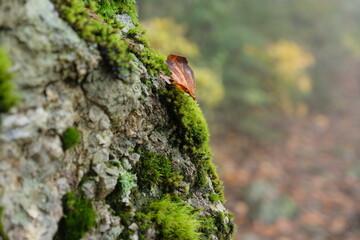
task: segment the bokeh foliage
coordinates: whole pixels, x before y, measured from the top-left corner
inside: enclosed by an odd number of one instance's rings
[[[146,22],[151,22],[156,17],[172,19],[161,23],[176,32],[174,23],[182,25],[179,31],[183,43],[186,36],[191,42],[191,48],[195,50],[194,43],[198,47],[193,56],[187,45],[173,47],[174,52],[184,50],[183,54],[192,58],[196,65],[210,69],[225,89],[224,97],[213,117],[216,123],[225,130],[238,131],[259,139],[272,139],[278,135],[280,126],[292,116],[305,115],[310,111],[324,112],[334,110],[334,86],[347,65],[343,60],[351,51],[360,45],[355,34],[357,28],[354,16],[360,7],[356,1],[321,0],[317,1],[307,0],[300,1],[292,0],[228,0],[222,1],[214,0],[180,1],[149,0],[138,2],[140,9],[140,17]],[[170,33],[165,40],[169,43],[179,42],[179,34]],[[208,91],[199,98],[205,101],[212,98],[212,94]],[[198,79],[200,93],[202,82],[209,83],[209,81]],[[155,43],[164,47],[164,51],[170,51],[168,45]],[[154,30],[149,27],[149,34]]]

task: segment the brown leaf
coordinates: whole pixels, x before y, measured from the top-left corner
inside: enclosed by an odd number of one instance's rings
[[[185,57],[173,54],[170,54],[165,62],[165,64],[169,67],[172,74],[171,78],[175,81],[172,84],[174,85],[182,91],[187,93],[190,94],[193,99],[196,99],[195,94],[196,86],[194,74],[188,63],[187,59]],[[169,81],[163,77],[162,78],[167,82]]]

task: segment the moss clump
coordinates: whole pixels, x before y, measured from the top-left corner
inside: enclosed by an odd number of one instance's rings
[[[215,202],[220,200],[220,196],[217,194],[209,194],[208,198],[211,202]]]
[[[115,189],[112,193],[107,196],[105,200],[107,204],[109,204],[115,215],[120,217],[121,219],[121,223],[126,226],[130,226],[133,215],[131,211],[131,207],[127,206],[122,200],[122,196],[123,192],[121,188],[118,183]]]
[[[137,56],[148,69],[149,74],[155,74],[159,71],[169,73],[167,66],[164,63],[166,57],[162,55],[150,48],[149,42],[145,35],[145,31],[139,24],[138,16],[136,6],[134,0],[124,0],[120,1],[108,0],[83,0],[86,4],[86,6],[92,7],[93,10],[106,22],[110,24],[115,27],[119,26],[119,22],[115,19],[117,14],[128,14],[130,17],[135,28],[130,28],[126,36],[126,38],[134,40],[129,45],[128,51],[132,53]],[[141,44],[145,47],[141,50],[135,44]]]
[[[4,113],[9,111],[11,107],[13,107],[19,100],[18,96],[14,93],[15,86],[11,83],[11,80],[13,76],[8,71],[12,64],[7,53],[6,52],[3,48],[0,48],[0,113]]]
[[[139,26],[138,27],[129,29],[127,36],[135,41],[135,42],[143,44],[143,45],[149,47],[147,46],[151,46],[150,45],[149,41],[145,35],[145,30]]]
[[[80,0],[53,0],[56,4],[62,18],[68,21],[70,24],[78,33],[82,38],[90,42],[97,42],[105,57],[113,67],[118,67],[129,68],[132,57],[129,53],[128,48],[127,41],[121,39],[119,29],[117,29],[112,26],[100,21],[95,20],[89,16],[90,12],[89,10],[85,8],[85,3]],[[96,2],[92,1],[86,1],[90,4],[95,5]]]
[[[138,16],[136,7],[135,2],[137,1],[133,0],[82,0],[86,5],[88,7],[92,10],[96,12],[103,20],[110,24],[114,24],[117,25],[116,16],[116,14],[123,14],[125,13],[129,15],[134,25],[137,26],[139,25]]]
[[[218,230],[215,224],[215,220],[213,217],[207,216],[201,216],[201,220],[202,222],[201,226],[199,230],[202,234],[202,238],[205,239],[211,239],[211,235],[216,235],[214,236],[220,235],[218,232]],[[221,238],[222,237],[218,238],[221,239]]]
[[[101,51],[105,58],[113,68],[113,70],[116,74],[120,74],[123,69],[131,69],[131,64],[134,55],[138,57],[148,69],[150,74],[153,74],[162,71],[168,74],[169,70],[164,63],[165,57],[155,53],[150,48],[148,42],[144,36],[144,31],[139,25],[135,2],[134,0],[121,0],[117,1],[113,0],[52,0],[56,4],[62,18],[69,22],[72,27],[76,30],[81,37],[87,41],[98,43]],[[128,14],[131,18],[135,28],[130,30],[128,36],[123,36],[121,32],[122,24],[116,20],[116,14],[124,14]],[[100,18],[103,22],[90,17],[90,8]],[[143,44],[143,48],[138,45],[138,43]]]
[[[95,226],[96,220],[96,213],[90,200],[86,198],[83,193],[68,192],[63,199],[63,206],[64,216],[60,219],[58,230],[54,238],[56,240],[64,240],[62,239],[71,240],[77,240],[82,238],[88,230]]]
[[[63,133],[62,137],[63,149],[66,150],[75,146],[79,143],[81,137],[80,133],[76,128],[72,127],[70,127]]]
[[[138,178],[138,184],[141,188],[146,189],[150,189],[154,185],[160,186],[160,187],[164,192],[168,192],[172,189],[178,186],[178,185],[182,179],[180,172],[176,171],[172,166],[171,160],[165,157],[155,153],[147,152],[141,154],[140,160],[136,166],[136,171]]]
[[[3,207],[0,207],[0,239],[5,240],[9,240],[9,238],[7,234],[5,232],[4,227],[1,220],[2,219],[3,211]]]
[[[220,232],[224,233],[228,233],[230,237],[234,231],[234,224],[230,221],[226,222],[225,219],[225,217],[228,217],[222,212],[214,212],[215,225],[216,225],[219,231]]]
[[[143,44],[145,47],[149,47],[149,42],[145,35],[145,30],[141,27],[139,23],[137,10],[135,0],[122,0],[118,1],[114,0],[82,0],[88,8],[92,10],[102,19],[107,23],[116,28],[123,28],[122,24],[116,19],[116,15],[121,14],[126,14],[130,16],[131,20],[135,27],[130,29],[127,34],[127,37],[134,40],[135,42]]]
[[[218,194],[221,201],[224,202],[223,188],[216,171],[216,167],[212,161],[211,152],[209,146],[209,133],[206,121],[198,104],[186,94],[182,92],[170,84],[167,89],[161,93],[162,98],[165,103],[174,123],[173,125],[175,129],[178,142],[182,150],[188,153],[197,170],[197,173],[195,181],[195,186],[199,187],[207,185],[207,176],[211,179],[216,194]]]
[[[229,220],[232,220],[232,216],[226,214],[222,212],[215,211],[209,216],[201,216],[202,226],[201,224],[200,230],[203,239],[212,239],[211,235],[212,236],[216,236],[218,240],[229,240],[233,239],[233,235],[235,230],[235,225]],[[228,217],[228,221],[224,219]]]
[[[218,231],[218,233],[222,233],[223,234],[221,239],[233,239],[233,235],[235,231],[235,225],[230,221],[233,218],[231,214],[227,215],[226,216],[224,212],[217,211],[212,214],[214,214],[215,226],[217,227]],[[228,219],[226,222],[225,218],[229,218]]]
[[[198,231],[201,226],[201,221],[199,220],[199,216],[197,212],[194,208],[187,204],[178,200],[171,199],[169,195],[167,195],[158,201],[152,202],[142,213],[138,213],[136,217],[143,222],[140,225],[139,223],[141,235],[145,236],[147,231],[150,226],[154,225],[156,230],[156,239],[193,240],[200,239],[201,233]]]
[[[180,138],[181,147],[185,150],[195,154],[200,151],[207,151],[209,155],[208,142],[209,144],[209,133],[206,121],[200,108],[196,102],[186,94],[182,92],[175,87],[171,85],[168,86],[168,91],[164,94],[167,106],[168,105],[168,109],[171,109],[171,114],[174,121],[179,124],[176,125],[178,134]]]

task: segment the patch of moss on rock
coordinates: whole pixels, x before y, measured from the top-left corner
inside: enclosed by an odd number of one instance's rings
[[[194,208],[178,199],[173,199],[168,195],[166,195],[160,200],[153,202],[140,213],[137,213],[136,217],[141,223],[139,223],[141,236],[145,236],[147,231],[151,227],[155,227],[156,231],[156,239],[190,240],[200,239],[201,235],[199,231],[201,224],[200,218],[197,211]]]
[[[138,178],[138,184],[141,188],[146,189],[150,189],[154,185],[160,186],[163,192],[170,192],[173,188],[177,187],[180,182],[182,178],[179,171],[177,171],[173,168],[171,160],[161,155],[155,153],[147,152],[141,154],[141,158],[136,165],[136,171]]]
[[[98,21],[90,17],[90,11],[84,7],[86,7],[84,2],[80,0],[53,0],[56,5],[61,17],[65,19],[84,40],[98,43],[102,53],[108,60],[110,65],[114,66],[126,68],[130,67],[129,63],[131,62],[133,56],[129,55],[127,41],[121,39],[120,30],[112,27],[112,26],[100,21]]]
[[[11,107],[12,107],[17,104],[19,100],[18,96],[14,93],[15,87],[13,83],[11,83],[11,80],[13,76],[10,72],[9,74],[9,68],[10,68],[12,64],[10,59],[5,49],[1,48],[0,49],[0,113],[4,113],[9,111]]]
[[[85,234],[88,231],[95,226],[96,220],[96,213],[90,200],[85,197],[83,193],[68,192],[63,199],[63,208],[64,214],[59,223],[58,230],[54,237],[55,240],[78,240],[82,238]]]
[[[199,230],[202,234],[202,238],[205,239],[211,239],[211,237],[212,235],[217,236],[218,230],[215,224],[215,219],[209,216],[201,216],[200,218],[202,223],[200,228]]]
[[[66,150],[75,146],[79,143],[81,137],[80,133],[76,128],[72,127],[70,127],[63,133],[61,139],[62,139],[63,149]]]
[[[217,229],[217,235],[219,239],[223,239],[225,240],[229,239],[233,239],[233,235],[235,231],[235,226],[231,220],[233,218],[231,214],[226,214],[223,212],[219,211],[215,211],[214,213],[213,211],[213,217],[215,225]],[[221,234],[221,235],[219,234],[220,232]]]
[[[215,235],[219,240],[229,240],[233,239],[233,235],[235,231],[235,226],[231,220],[232,220],[232,215],[223,213],[223,212],[214,211],[209,215],[205,215],[200,217],[202,223],[200,229],[201,234],[202,232],[202,239],[213,239]]]
[[[211,202],[215,202],[219,200],[220,200],[220,196],[217,194],[210,194],[209,193],[208,198]]]
[[[214,211],[210,214],[212,215],[208,215],[202,216],[200,217],[202,224],[200,228],[200,232],[202,233],[202,239],[211,239],[215,236],[220,240],[229,240],[233,239],[233,235],[235,231],[235,226],[232,222],[232,215],[223,213],[223,212]]]
[[[193,163],[196,167],[197,173],[195,181],[195,187],[201,187],[207,185],[207,176],[211,179],[216,194],[218,194],[220,201],[225,202],[224,197],[222,184],[218,177],[209,146],[209,133],[207,123],[199,106],[193,99],[172,85],[169,85],[166,90],[161,93],[161,97],[166,105],[174,126],[177,138],[175,140],[180,146],[180,148],[190,156]]]
[[[2,221],[3,211],[3,207],[0,207],[0,239],[4,240],[8,240],[10,239],[6,233],[4,229],[4,227]]]
[[[133,0],[82,0],[85,4],[102,17],[106,22],[116,24],[116,19],[115,15],[118,14],[123,14],[125,13],[129,15],[134,25],[137,26],[139,25],[137,10],[135,3],[137,1]]]
[[[150,74],[155,74],[161,71],[169,73],[168,67],[164,63],[166,57],[157,53],[150,48],[147,40],[144,35],[144,30],[139,26],[135,0],[118,0],[120,1],[108,0],[53,0],[62,18],[66,20],[83,39],[89,42],[94,42],[98,43],[102,54],[109,64],[113,67],[113,71],[117,74],[121,73],[125,69],[131,69],[134,55],[146,66]],[[135,27],[129,31],[129,34],[125,36],[121,33],[122,24],[116,20],[116,14],[125,14],[129,15]],[[89,16],[92,10],[103,22]]]

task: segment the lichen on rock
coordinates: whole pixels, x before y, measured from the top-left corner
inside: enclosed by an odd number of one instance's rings
[[[24,0],[14,0],[12,4],[7,1],[0,1],[0,13],[9,10],[5,15],[0,14],[0,45],[6,50],[13,61],[13,81],[22,99],[11,111],[3,114],[0,130],[0,204],[3,208],[3,232],[11,239],[50,239],[57,238],[80,239],[231,239],[234,228],[229,212],[225,208],[221,182],[219,181],[208,144],[209,136],[206,122],[199,107],[195,101],[160,79],[159,71],[169,74],[163,57],[151,49],[137,19],[136,6],[133,0],[110,1],[90,0]],[[88,221],[81,220],[80,216],[88,216]]]

